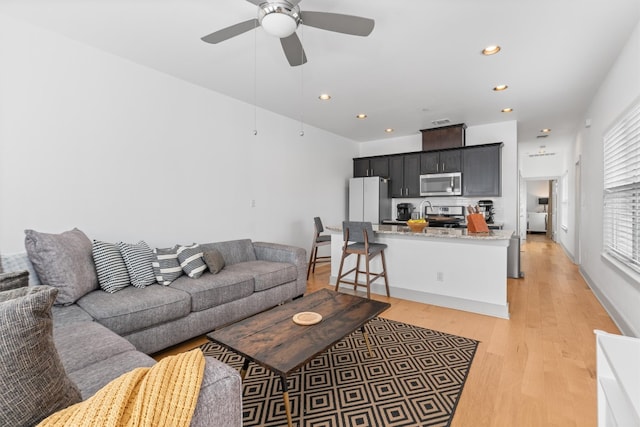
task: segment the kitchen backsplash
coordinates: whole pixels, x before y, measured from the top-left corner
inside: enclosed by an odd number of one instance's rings
[[[494,209],[494,223],[504,223],[504,209],[502,197],[483,197],[479,198],[457,197],[427,197],[426,200],[430,201],[433,206],[463,206],[465,207],[469,205],[475,206],[479,200],[492,200]],[[415,212],[417,212],[420,204],[426,198],[394,198],[392,201],[392,211],[390,214],[390,219],[396,219],[397,210],[395,206],[399,203],[412,203],[414,207]]]

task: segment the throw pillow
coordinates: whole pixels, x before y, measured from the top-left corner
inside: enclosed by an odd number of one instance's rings
[[[143,288],[156,282],[152,265],[154,259],[152,250],[143,240],[135,244],[129,244],[121,242],[117,244],[124,259],[131,282],[134,287]]]
[[[51,309],[59,289],[47,286],[29,286],[0,293],[0,371],[0,426],[29,426],[34,425],[49,415],[68,406],[81,401],[81,396],[76,386],[67,376],[54,344]]]
[[[217,249],[211,249],[203,253],[203,258],[208,268],[211,273],[216,274],[224,268],[225,264],[224,259],[222,255]]]
[[[75,229],[58,234],[41,233],[33,230],[25,230],[25,245],[28,256],[42,284],[58,288],[59,292],[55,304],[64,305],[71,304],[84,295],[98,288],[98,282],[92,255],[91,242],[83,232],[75,228]]]
[[[28,286],[29,275],[28,271],[23,271],[19,272],[5,273],[0,273],[0,291],[10,290]]]
[[[109,293],[113,293],[130,285],[131,283],[125,262],[117,245],[101,241],[93,240],[92,247],[92,252],[100,287],[105,291]]]
[[[183,271],[191,278],[199,278],[207,267],[203,259],[203,250],[199,245],[194,243],[192,246],[180,246],[178,249],[178,260]]]
[[[183,272],[178,259],[178,244],[172,248],[157,248],[153,250],[153,252],[155,259],[152,264],[152,265],[157,282],[163,285],[168,285],[184,273]]]

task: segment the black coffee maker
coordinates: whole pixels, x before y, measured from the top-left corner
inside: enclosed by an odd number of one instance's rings
[[[480,210],[480,213],[483,213],[486,223],[491,224],[494,222],[494,214],[493,201],[491,200],[479,200],[478,202],[478,206]]]
[[[397,204],[397,220],[400,221],[407,221],[411,219],[411,214],[413,210],[413,205],[410,203],[401,203]]]

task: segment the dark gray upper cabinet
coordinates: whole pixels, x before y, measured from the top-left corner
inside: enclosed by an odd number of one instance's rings
[[[412,153],[414,154],[394,155],[389,157],[389,174],[391,182],[391,197],[419,197],[420,154],[421,153]]]
[[[463,184],[463,196],[501,196],[501,153],[502,143],[471,147],[466,147],[463,152],[462,176]]]
[[[388,156],[379,156],[381,157],[359,158],[354,159],[353,170],[353,177],[363,177],[374,176],[389,177],[389,160]]]
[[[419,178],[420,174],[462,172],[463,188],[463,196],[501,196],[501,153],[502,143],[489,144],[452,149],[397,154],[353,159],[354,177],[380,176],[390,178],[391,197],[397,198],[408,197],[420,197]]]
[[[461,172],[461,150],[447,150],[445,151],[434,151],[421,153],[420,162],[420,174],[426,174],[444,173],[453,172]]]

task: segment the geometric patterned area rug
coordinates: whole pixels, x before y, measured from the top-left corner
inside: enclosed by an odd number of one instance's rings
[[[459,399],[478,345],[478,341],[376,317],[366,325],[374,356],[370,356],[360,330],[354,332],[289,376],[288,383],[293,425],[301,427],[449,426]],[[281,388],[280,378],[261,366],[251,363],[243,384],[243,426],[287,426]],[[201,346],[205,355],[212,356],[238,369],[242,366],[243,358],[213,343],[207,343]]]

